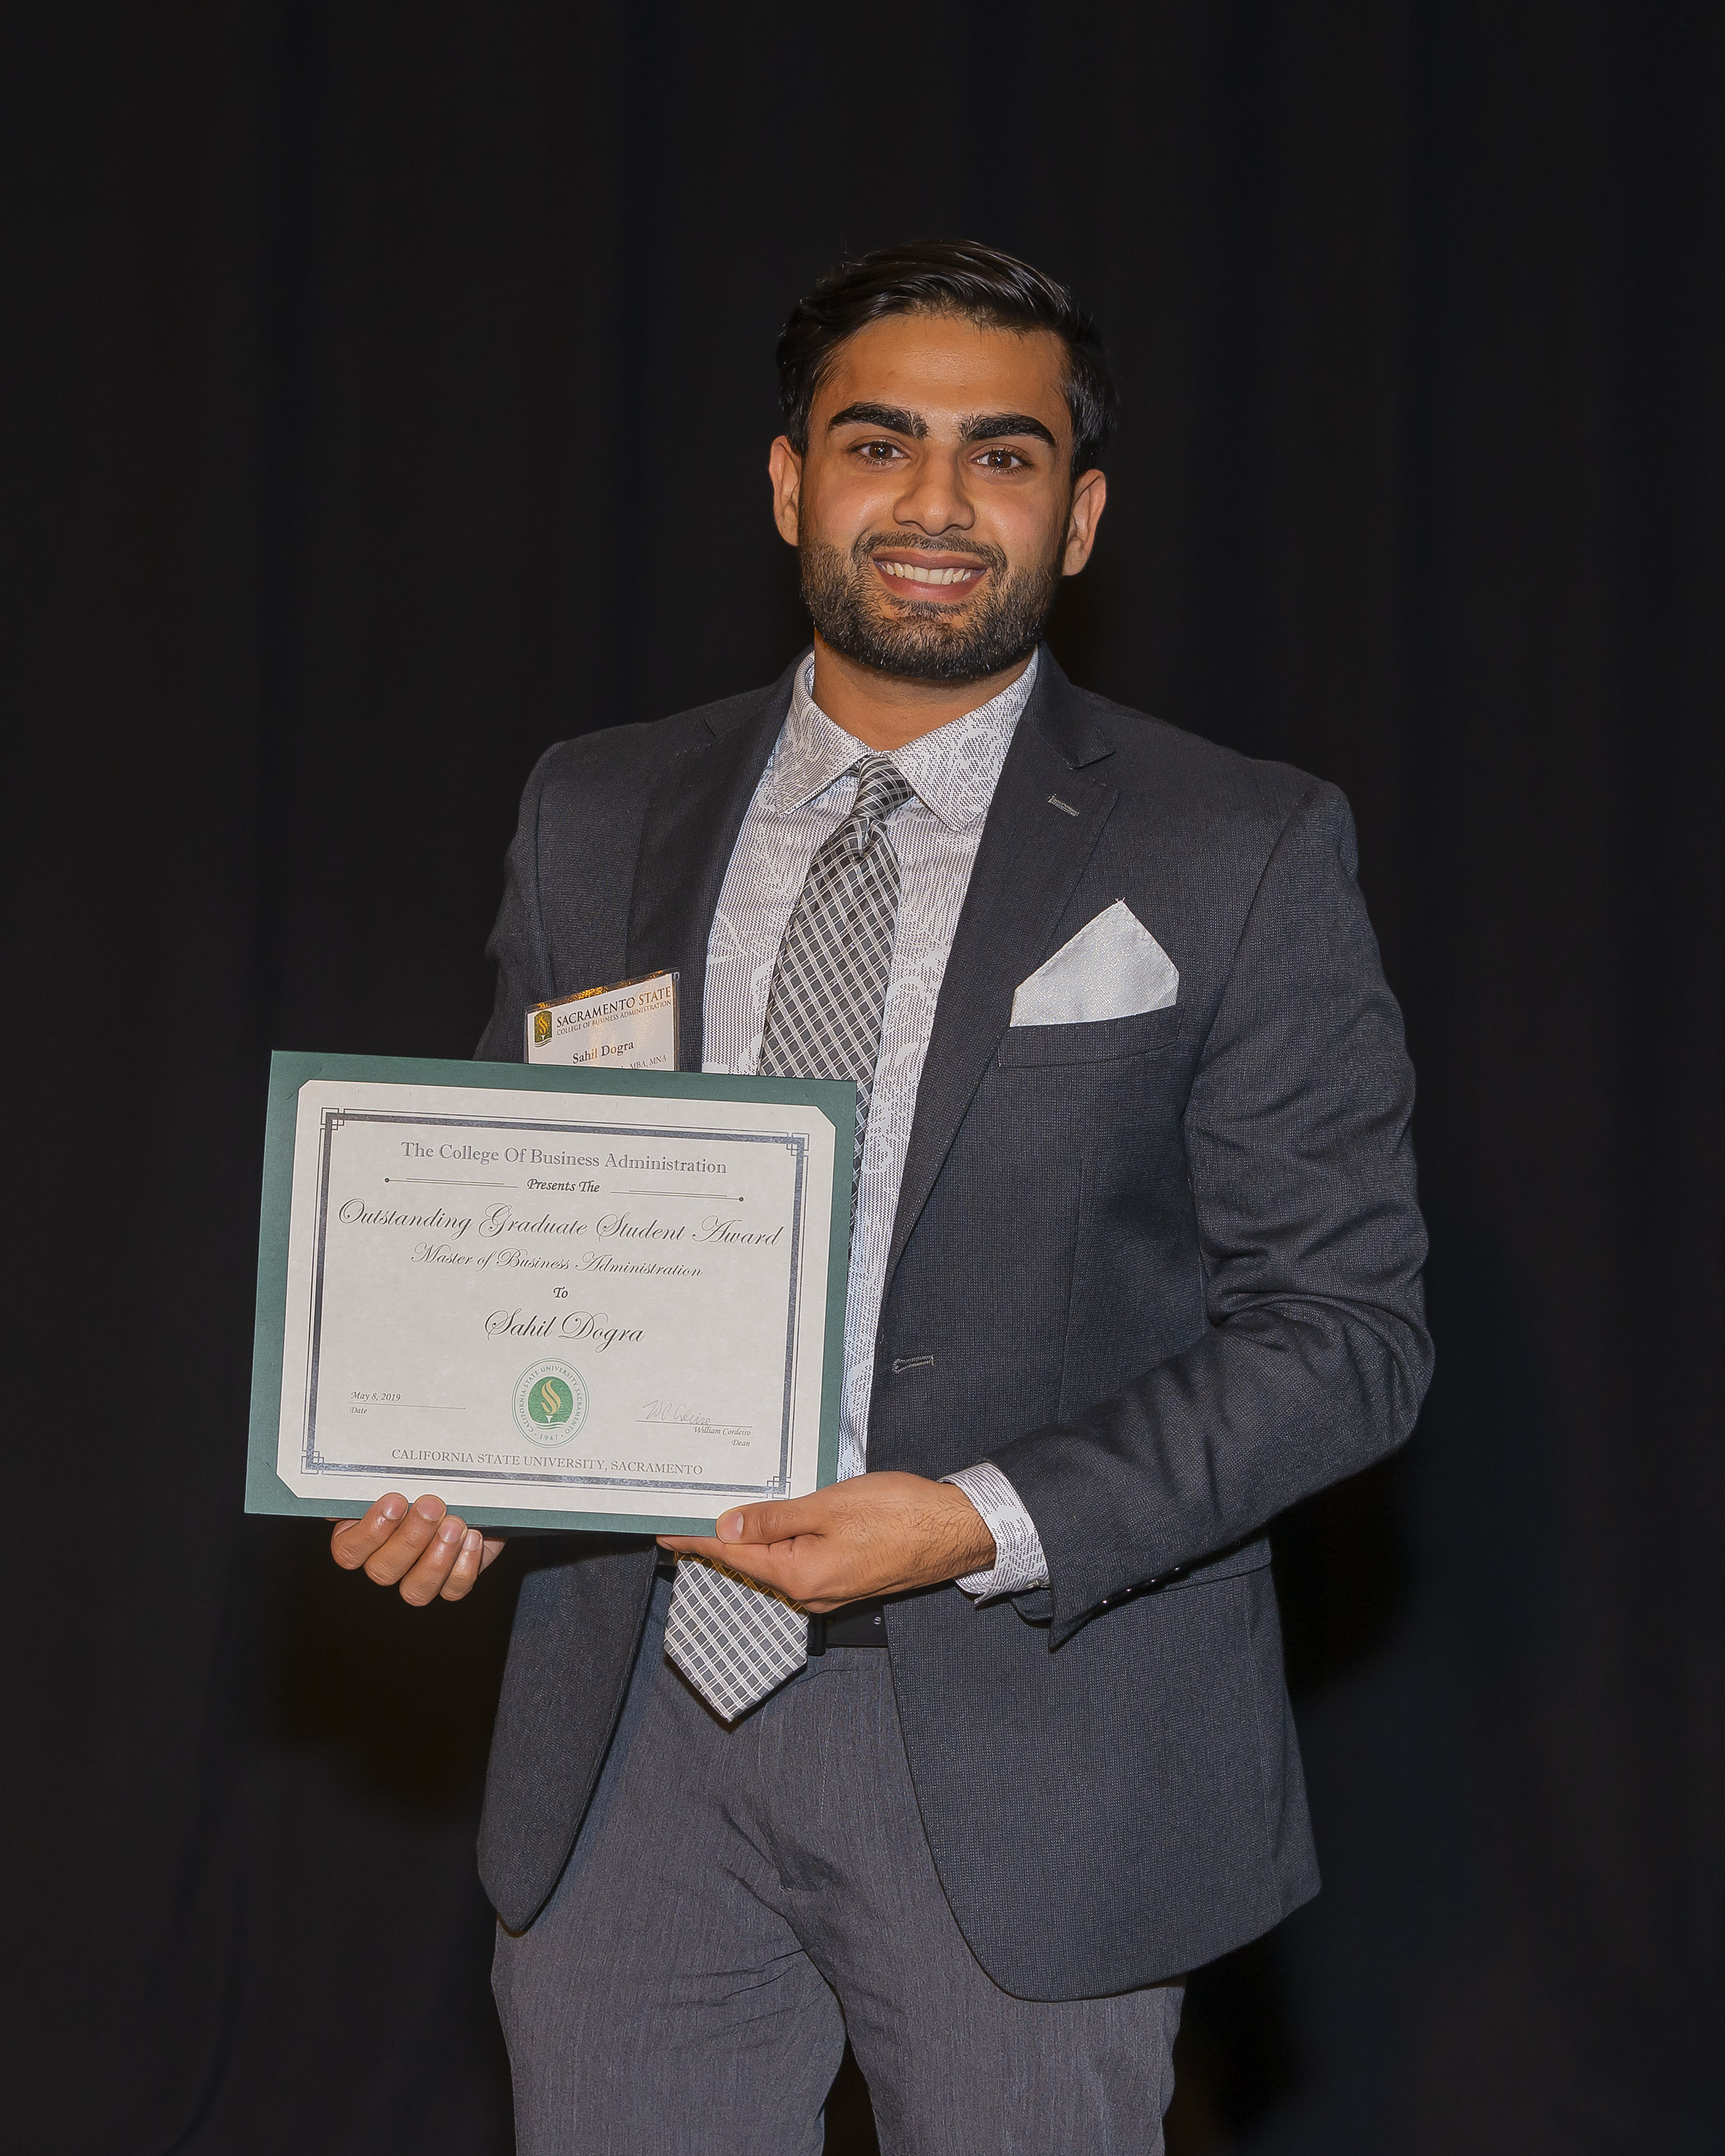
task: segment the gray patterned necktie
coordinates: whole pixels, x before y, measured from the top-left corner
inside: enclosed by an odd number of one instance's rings
[[[816,851],[783,941],[772,986],[757,1068],[760,1075],[853,1079],[859,1088],[852,1202],[862,1161],[865,1122],[875,1073],[900,891],[900,865],[884,825],[894,810],[915,795],[888,756],[871,753],[858,761],[856,795],[849,816]],[[665,1654],[722,1717],[733,1722],[805,1664],[808,1617],[800,1607],[703,1559],[681,1558],[665,1634]]]

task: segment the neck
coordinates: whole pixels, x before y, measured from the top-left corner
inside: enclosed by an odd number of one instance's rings
[[[814,640],[814,701],[836,726],[874,750],[891,752],[977,709],[1021,676],[1029,664],[1029,655],[1002,670],[969,681],[934,682],[890,675],[865,665],[830,649],[817,633]]]

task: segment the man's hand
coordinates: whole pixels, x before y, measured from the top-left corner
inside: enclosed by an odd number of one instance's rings
[[[404,1496],[392,1491],[376,1502],[359,1520],[336,1523],[331,1539],[331,1553],[336,1563],[347,1570],[362,1568],[376,1584],[398,1584],[403,1600],[420,1607],[437,1598],[456,1602],[467,1594],[482,1571],[492,1563],[505,1545],[502,1539],[488,1539],[449,1512],[441,1498],[424,1495],[410,1507]]]
[[[804,1498],[756,1504],[728,1512],[717,1520],[717,1538],[660,1536],[661,1548],[711,1558],[820,1614],[850,1601],[901,1593],[988,1569],[994,1563],[993,1539],[968,1497],[956,1486],[906,1473],[882,1471],[843,1481]]]

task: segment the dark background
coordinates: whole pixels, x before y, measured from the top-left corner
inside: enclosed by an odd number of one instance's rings
[[[28,1261],[13,1383],[7,1734],[8,2142],[54,2155],[502,2151],[510,2136],[470,1843],[511,1584],[505,1568],[467,1606],[414,1613],[330,1566],[317,1530],[239,1517],[261,1116],[268,1047],[465,1054],[490,995],[482,952],[519,784],[547,741],[768,680],[803,634],[791,565],[767,517],[773,336],[788,302],[843,250],[930,232],[989,238],[1070,279],[1102,319],[1126,401],[1100,555],[1057,619],[1055,649],[1084,683],[1214,737],[1337,780],[1358,812],[1366,885],[1417,1058],[1439,1379],[1410,1450],[1284,1522],[1277,1556],[1327,1892],[1281,1932],[1194,1985],[1171,2148],[1193,2152],[1697,2151],[1717,2145],[1725,1897],[1725,1567],[1720,1563],[1718,943],[1724,11],[1712,4],[1179,4],[855,10],[362,3],[83,8],[13,8],[6,33],[8,791],[18,823],[8,942],[19,1088],[5,1144],[11,1244]]]

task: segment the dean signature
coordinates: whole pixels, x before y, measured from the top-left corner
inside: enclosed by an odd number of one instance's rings
[[[644,1423],[685,1426],[705,1435],[751,1435],[751,1426],[714,1421],[702,1412],[687,1405],[667,1399],[655,1399],[644,1403],[636,1419]]]

